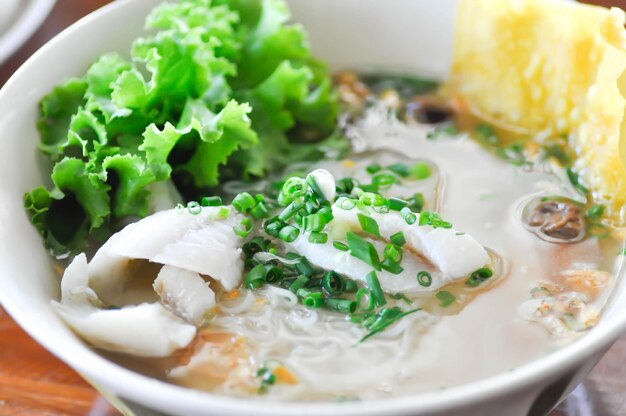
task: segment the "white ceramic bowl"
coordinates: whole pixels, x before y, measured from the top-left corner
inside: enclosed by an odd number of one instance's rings
[[[270,403],[216,396],[175,386],[140,375],[106,360],[90,349],[62,323],[50,306],[50,300],[59,297],[59,281],[52,272],[52,263],[24,212],[22,202],[24,192],[49,180],[41,157],[37,150],[38,135],[35,126],[38,100],[56,84],[71,76],[80,76],[101,53],[112,51],[127,53],[132,40],[140,34],[144,17],[159,0],[119,0],[80,21],[62,33],[34,55],[12,78],[0,92],[0,201],[0,301],[21,326],[45,347],[80,373],[112,400],[121,399],[135,414],[207,415],[405,415],[543,415],[575,387],[626,327],[626,286],[624,281],[619,282],[600,323],[579,341],[550,355],[507,373],[438,392],[359,403]],[[450,60],[455,0],[291,0],[294,19],[307,26],[316,53],[337,67],[380,68],[418,72],[444,77]]]

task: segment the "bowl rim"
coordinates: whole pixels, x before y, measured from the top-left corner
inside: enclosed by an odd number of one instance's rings
[[[28,310],[20,306],[21,301],[13,299],[0,290],[0,303],[11,317],[32,337],[50,352],[75,370],[98,388],[105,388],[109,393],[120,394],[125,398],[160,409],[192,409],[198,411],[248,412],[252,414],[283,415],[299,414],[304,415],[322,414],[345,415],[358,413],[364,415],[394,415],[447,410],[460,406],[465,406],[528,388],[550,376],[558,374],[608,347],[626,331],[626,312],[592,329],[578,340],[554,352],[522,365],[512,371],[495,375],[442,390],[359,402],[296,402],[251,400],[224,396],[182,387],[152,378],[130,370],[104,358],[81,341],[83,355],[66,354],[61,342],[57,342],[52,331],[29,315]],[[39,57],[54,46],[73,36],[77,30],[104,16],[115,13],[143,0],[117,0],[87,15],[56,35],[31,56],[10,78],[0,90],[0,102],[8,98],[7,93],[29,67],[37,64]],[[93,359],[87,362],[83,358]]]

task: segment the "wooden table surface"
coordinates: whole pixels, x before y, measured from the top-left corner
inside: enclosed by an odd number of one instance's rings
[[[0,307],[0,416],[21,416],[44,415],[48,416],[65,415],[113,416],[120,414],[113,409],[85,382],[77,374],[47,352],[19,328]],[[623,336],[615,345],[592,372],[584,383],[550,416],[626,416],[626,336]],[[51,14],[42,26],[22,48],[0,67],[0,87],[19,66],[19,65],[49,39],[79,18],[111,1],[109,0],[58,0]],[[588,2],[610,6],[626,7],[626,0],[596,0]]]

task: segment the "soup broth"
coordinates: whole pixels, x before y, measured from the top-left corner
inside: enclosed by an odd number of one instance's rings
[[[595,211],[562,166],[568,151],[558,140],[541,142],[520,133],[486,129],[482,122],[457,111],[430,114],[443,119],[433,123],[416,121],[407,104],[417,94],[429,94],[429,100],[444,100],[432,92],[433,82],[412,83],[392,77],[363,77],[369,84],[351,74],[352,89],[343,92],[345,110],[343,130],[351,142],[352,153],[344,157],[290,168],[286,174],[321,167],[337,178],[350,177],[363,184],[370,182],[376,167],[421,164],[428,167],[428,177],[396,183],[380,192],[386,197],[410,198],[421,194],[421,211],[436,211],[458,231],[472,236],[488,249],[493,274],[472,284],[467,280],[458,280],[433,291],[417,293],[391,293],[388,306],[413,311],[378,334],[364,340],[365,332],[347,315],[304,306],[293,292],[271,284],[254,291],[243,287],[230,291],[216,289],[218,303],[189,348],[166,359],[133,359],[120,355],[108,355],[125,365],[179,385],[225,394],[271,400],[364,400],[443,389],[509,371],[552,352],[580,337],[597,322],[623,263],[623,235],[594,216]],[[550,201],[563,201],[579,208],[586,224],[582,240],[555,242],[528,226],[529,209]],[[497,137],[497,142],[484,135],[485,131]],[[279,256],[288,251],[278,246]],[[237,183],[224,188],[237,189]]]

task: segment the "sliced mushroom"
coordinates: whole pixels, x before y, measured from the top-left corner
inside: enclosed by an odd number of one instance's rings
[[[526,219],[526,223],[529,229],[537,234],[537,236],[546,241],[556,243],[571,243],[579,241],[583,239],[585,235],[586,224],[583,210],[579,204],[571,200],[564,198],[559,198],[541,202],[533,207],[529,212]]]
[[[438,97],[430,95],[425,95],[421,96],[417,96],[406,104],[406,116],[409,121],[413,120],[423,124],[438,124],[452,120],[453,111],[446,101]]]

